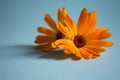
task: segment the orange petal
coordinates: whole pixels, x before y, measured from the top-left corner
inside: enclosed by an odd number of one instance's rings
[[[106,50],[104,48],[96,46],[89,45],[85,45],[85,49],[86,48],[93,51],[97,53],[104,52]]]
[[[88,52],[88,53],[93,55],[94,56],[100,56],[100,54],[90,49],[84,47],[82,48]]]
[[[57,27],[59,31],[60,31],[64,34],[69,37],[73,36],[72,35],[68,30],[63,24],[60,23],[62,22],[58,22],[58,23]]]
[[[100,52],[99,54],[98,52],[99,56],[94,55],[93,54],[92,59],[98,58],[96,57],[100,57]]]
[[[43,48],[41,48],[45,51],[51,51],[53,49],[50,44],[49,46],[47,46]]]
[[[71,50],[70,49],[66,49],[65,48],[64,53],[69,54],[71,54]]]
[[[96,34],[97,32],[101,32],[105,30],[107,28],[103,27],[96,27],[98,28],[93,28],[91,31],[87,32],[85,36],[89,36],[91,34]]]
[[[106,30],[100,32],[98,36],[97,35],[97,39],[104,39],[110,37],[111,35],[110,31],[106,29]]]
[[[59,20],[62,24],[66,25],[64,23],[64,18],[66,17],[64,17],[67,13],[64,7],[60,10],[58,7],[58,22]]]
[[[90,12],[88,15],[88,30],[92,29],[96,24],[97,22],[96,12]]]
[[[92,54],[89,53],[85,50],[81,48],[79,50],[83,58],[88,59],[92,58]]]
[[[68,46],[73,45],[73,41],[64,39],[60,39],[58,40],[57,40],[54,42],[52,44],[53,47],[57,47],[64,48],[64,46],[70,45]]]
[[[82,58],[81,53],[80,55],[79,49],[73,46],[71,47],[70,48],[68,44],[67,48],[69,48],[63,51],[67,54],[75,54],[77,57]]]
[[[88,22],[87,24],[88,18],[88,10],[85,8],[84,8],[81,13],[79,18],[77,26],[78,30],[78,34],[84,36],[85,35],[85,31],[88,26]]]
[[[64,15],[64,22],[67,26],[71,33],[74,33],[72,34],[77,35],[77,28],[75,23],[72,19],[67,13],[66,9],[64,8],[63,7]]]
[[[83,26],[80,25],[83,24],[87,22],[88,16],[88,11],[85,7],[82,11],[78,20],[77,26],[78,26],[80,30],[82,26],[83,28]]]
[[[85,37],[87,41],[90,40],[99,39],[97,37],[99,36],[101,32],[105,30],[105,28],[103,27],[98,27],[100,28],[96,28],[92,30],[85,35]]]
[[[62,9],[63,10],[61,10],[65,17],[66,14],[67,16],[67,12],[64,6]]]
[[[63,18],[61,10],[58,8],[58,16],[57,14],[58,18],[58,22],[59,20],[62,24],[62,18]]]
[[[49,14],[46,14],[44,18],[44,19],[46,22],[53,30],[58,31],[57,28],[55,21],[53,20]]]
[[[79,48],[76,48],[73,42],[74,41],[64,39],[60,39],[52,43],[52,47],[57,48],[55,47],[62,48],[68,49],[64,51],[66,54],[71,53],[75,54],[77,57],[81,58],[81,55],[78,49]],[[69,51],[69,52],[68,53],[68,51]]]
[[[96,24],[97,23],[96,12],[91,12],[88,14],[88,18],[87,23],[85,23],[83,27],[84,27],[82,30],[81,35],[85,35],[86,34],[93,29],[93,28]]]
[[[70,23],[65,20],[64,21],[65,25],[67,26],[69,31],[71,34],[72,35],[74,36],[77,35],[77,31],[75,32],[72,27],[77,27],[75,26],[74,25],[70,27]],[[69,27],[68,28],[68,26],[69,26]]]
[[[106,40],[90,40],[92,41],[87,41],[86,45],[87,45],[100,46],[100,47],[104,46],[108,47],[113,45],[113,43]]]
[[[87,25],[88,15],[88,11],[85,7],[82,11],[78,20],[77,26],[79,34],[81,35],[84,30],[85,27],[87,27],[86,23]]]
[[[45,34],[49,36],[55,36],[56,34],[51,30],[44,27],[38,27],[37,30],[39,32]]]
[[[77,48],[74,52],[76,53],[74,53],[77,57],[82,58],[82,56],[79,50]]]
[[[68,46],[70,45],[67,46],[68,49],[66,50],[70,52],[68,53],[72,53],[76,55],[77,57],[82,58],[82,57],[78,48],[73,45]],[[71,46],[71,47],[70,48],[70,46]],[[64,52],[65,52],[65,51],[64,50]]]
[[[48,36],[44,36],[40,35],[36,37],[35,43],[39,44],[43,43],[47,43],[55,41],[55,37]]]
[[[86,30],[85,32],[87,25],[88,27],[87,22],[86,24],[82,24],[80,25],[81,27],[78,26],[78,34],[83,36],[87,34]]]
[[[100,28],[96,28],[92,30],[86,35],[85,36],[86,40],[90,40],[99,39],[103,39],[107,38],[111,36],[111,34],[109,30],[104,28],[105,27],[98,27]]]

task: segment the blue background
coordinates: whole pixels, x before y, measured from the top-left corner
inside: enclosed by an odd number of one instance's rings
[[[0,0],[0,80],[120,80],[120,38],[119,34],[120,26],[120,4],[120,0]],[[54,20],[56,20],[58,8],[62,8],[64,6],[67,10],[71,17],[77,22],[77,20],[81,11],[84,7],[88,8],[89,11],[97,11],[97,16],[99,20],[96,26],[104,26],[109,29],[111,30],[112,36],[112,37],[108,39],[113,42],[114,42],[114,46],[109,48],[106,48],[106,52],[102,53],[101,57],[94,59],[87,60],[83,59],[81,60],[77,60],[73,59],[68,55],[63,54],[62,51],[56,52],[57,51],[47,53],[40,51],[36,50],[33,48],[35,45],[33,41],[34,41],[35,37],[39,34],[35,29],[39,26],[43,26],[48,27],[43,18],[46,13],[48,13],[52,16]]]

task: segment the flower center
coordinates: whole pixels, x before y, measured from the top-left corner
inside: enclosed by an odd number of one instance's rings
[[[59,39],[61,39],[65,37],[66,36],[59,31],[56,36],[56,40]]]
[[[86,40],[81,36],[75,36],[74,38],[74,42],[75,46],[79,48],[84,46],[86,42]]]

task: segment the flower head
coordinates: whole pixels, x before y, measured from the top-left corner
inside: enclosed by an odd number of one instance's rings
[[[40,45],[36,46],[37,49],[43,49],[45,51],[49,51],[53,49],[51,46],[51,43],[55,41],[56,40],[61,39],[65,37],[65,35],[60,32],[57,28],[57,24],[55,22],[51,17],[49,14],[46,14],[44,17],[44,19],[46,22],[50,27],[51,29],[52,27],[52,30],[44,27],[38,27],[37,30],[38,32],[44,34],[42,35],[38,35],[36,38],[35,43]],[[58,21],[59,21],[64,24],[63,22],[63,18],[64,19],[62,14],[64,14],[62,13],[66,14],[65,9],[65,8],[60,9],[62,10],[58,9]]]
[[[109,41],[103,39],[110,37],[111,35],[110,31],[107,29],[103,27],[94,28],[95,24],[96,26],[97,21],[96,12],[89,12],[88,14],[88,11],[85,7],[82,11],[78,20],[78,21],[77,25],[67,13],[65,15],[63,12],[64,17],[64,21],[63,19],[64,24],[59,21],[57,25],[58,30],[65,35],[69,37],[69,40],[65,39],[61,39],[57,40],[56,41],[52,43],[52,47],[57,48],[57,47],[60,48],[65,48],[64,52],[67,54],[74,54],[78,57],[81,58],[85,58],[87,59],[99,57],[101,52],[105,51],[106,50],[102,47],[108,47],[113,45],[113,43]],[[66,28],[65,26],[66,24]]]

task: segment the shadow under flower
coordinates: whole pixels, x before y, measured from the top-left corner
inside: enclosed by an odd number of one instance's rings
[[[70,58],[73,60],[80,60],[80,59],[76,57],[77,56],[71,54],[69,55],[64,53],[63,50],[54,50],[50,52],[44,52],[46,53],[41,56],[40,57],[40,58],[53,59],[58,60],[62,60]]]
[[[36,58],[39,56],[37,55],[41,55],[38,53],[42,53],[43,52],[39,50],[35,50],[33,45],[9,45],[5,46],[0,46],[0,58],[3,59],[8,59],[21,58]]]
[[[8,59],[21,58],[31,58],[46,59],[61,60],[63,60],[71,58],[73,60],[80,60],[80,59],[73,55],[68,55],[63,52],[63,50],[54,50],[49,52],[45,52],[41,50],[36,49],[35,50],[34,45],[10,45],[8,46],[0,46],[0,58],[4,59]]]

